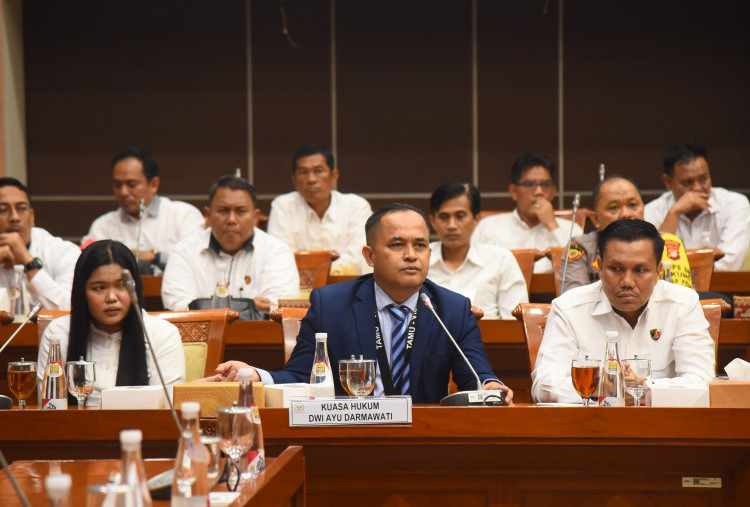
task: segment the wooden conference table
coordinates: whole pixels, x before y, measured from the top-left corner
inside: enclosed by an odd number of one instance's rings
[[[79,460],[74,461],[15,461],[10,467],[19,485],[32,506],[48,505],[43,479],[53,469],[58,473],[69,473],[72,478],[70,506],[85,506],[87,488],[92,485],[106,483],[109,477],[121,471],[121,460]],[[267,459],[267,471],[250,484],[241,486],[239,497],[231,503],[230,507],[277,505],[287,501],[294,505],[304,505],[305,487],[304,455],[301,447],[296,446],[285,449],[279,457]],[[0,504],[4,507],[22,505],[5,471],[0,473]],[[144,460],[146,475],[151,477],[175,467],[173,459]],[[153,500],[154,507],[171,505],[168,500]],[[217,485],[213,491],[226,491],[225,485]]]
[[[516,402],[531,402],[530,389],[530,366],[521,322],[512,320],[480,320],[479,325],[487,352],[494,371],[509,385],[514,389]],[[270,321],[236,321],[228,325],[225,335],[225,359],[239,360],[267,369],[276,370],[284,366],[282,327],[278,324]],[[720,344],[718,362],[720,373],[729,361],[737,356],[750,361],[750,320],[722,319],[720,331]],[[37,356],[38,342],[36,325],[31,323],[24,327],[0,358],[0,394],[10,395],[7,386],[7,362],[19,360],[21,356],[34,361]],[[0,344],[4,342],[19,325],[14,323],[0,328]]]
[[[578,505],[670,505],[703,506],[747,505],[750,494],[750,409],[624,407],[620,408],[535,406],[468,408],[415,406],[412,425],[289,428],[287,409],[261,409],[267,455],[274,456],[290,445],[304,446],[308,505],[511,505],[515,506]],[[140,427],[144,434],[144,453],[155,457],[173,457],[177,434],[168,411],[127,412],[94,410],[50,412],[12,410],[0,413],[0,447],[10,459],[102,458],[118,456],[117,434],[126,427]],[[152,454],[169,442],[173,447],[160,456]],[[714,487],[693,487],[701,483]]]

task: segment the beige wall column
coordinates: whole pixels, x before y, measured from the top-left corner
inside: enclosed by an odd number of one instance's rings
[[[14,177],[26,182],[26,142],[23,43],[23,17],[22,0],[0,0],[2,7],[0,14],[0,27],[2,34],[0,41],[1,50],[0,55],[2,74],[0,78],[0,109],[2,119],[0,127],[0,174]]]

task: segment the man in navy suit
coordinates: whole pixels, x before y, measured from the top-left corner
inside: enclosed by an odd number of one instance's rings
[[[310,298],[311,306],[302,323],[296,346],[283,370],[272,372],[257,369],[253,380],[269,383],[308,382],[313,361],[316,332],[327,332],[329,358],[333,366],[340,360],[355,355],[378,360],[375,394],[410,394],[415,403],[436,403],[448,393],[450,371],[460,390],[476,390],[475,378],[432,314],[419,300],[420,292],[426,294],[480,377],[484,389],[500,389],[506,391],[506,403],[512,403],[512,391],[502,384],[493,373],[468,299],[438,286],[426,279],[430,260],[429,231],[426,218],[420,210],[406,204],[394,203],[383,207],[369,218],[366,225],[367,245],[362,249],[365,260],[373,269],[373,275],[365,275],[349,282],[338,283],[313,290]],[[407,378],[392,377],[391,337],[394,320],[387,307],[393,304],[405,306],[408,327],[415,326],[413,339],[404,349],[409,366]],[[238,368],[249,366],[236,360],[218,365],[216,375],[205,380],[234,380]],[[337,376],[333,376],[337,395],[345,395]],[[378,334],[382,339],[383,347],[375,346]]]

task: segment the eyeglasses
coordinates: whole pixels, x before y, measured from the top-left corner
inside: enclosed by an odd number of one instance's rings
[[[15,206],[15,211],[18,216],[23,216],[27,214],[31,209],[29,205],[24,203],[20,203]],[[12,206],[3,204],[4,205],[0,205],[0,217],[6,217],[11,216],[13,208]]]
[[[522,187],[528,191],[533,191],[539,186],[545,191],[550,189],[554,187],[555,183],[551,180],[536,181],[534,180],[527,180],[517,183],[517,185]]]

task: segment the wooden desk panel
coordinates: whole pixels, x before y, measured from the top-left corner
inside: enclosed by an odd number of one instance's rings
[[[70,474],[73,478],[70,501],[71,506],[85,506],[87,489],[90,485],[105,483],[111,475],[120,472],[122,464],[119,460],[89,460],[56,462],[44,461],[16,461],[10,467],[18,483],[32,506],[47,505],[47,499],[42,478],[49,474],[51,466],[60,466],[60,472]],[[239,498],[232,503],[231,507],[280,504],[287,500],[293,505],[304,505],[305,483],[304,454],[301,447],[291,447],[284,450],[278,458],[270,458],[266,460],[266,471],[252,483],[241,485]],[[21,505],[6,473],[3,470],[0,474],[0,504],[5,507]],[[152,477],[174,467],[174,459],[161,459],[157,460],[144,460],[146,475]],[[153,506],[169,506],[171,502],[154,500]],[[225,485],[217,485],[213,491],[225,491]]]
[[[266,449],[272,457],[291,444],[305,446],[307,500],[310,505],[336,505],[364,503],[371,505],[565,505],[742,505],[750,496],[750,409],[604,408],[519,406],[512,408],[461,408],[415,406],[412,425],[289,428],[287,409],[261,409]],[[102,442],[115,442],[126,411],[37,412],[0,412],[0,427],[6,429],[0,439],[3,450],[12,442],[13,459],[25,459],[32,452],[35,458],[50,458],[48,443],[57,442],[58,452],[67,450],[67,457],[90,457]],[[138,420],[144,433],[144,448],[154,449],[153,440],[176,434],[168,411],[134,412],[128,423]],[[722,479],[722,488],[684,488],[681,481],[687,477],[710,477]],[[175,449],[161,457],[174,457]],[[36,441],[44,427],[43,440]]]

